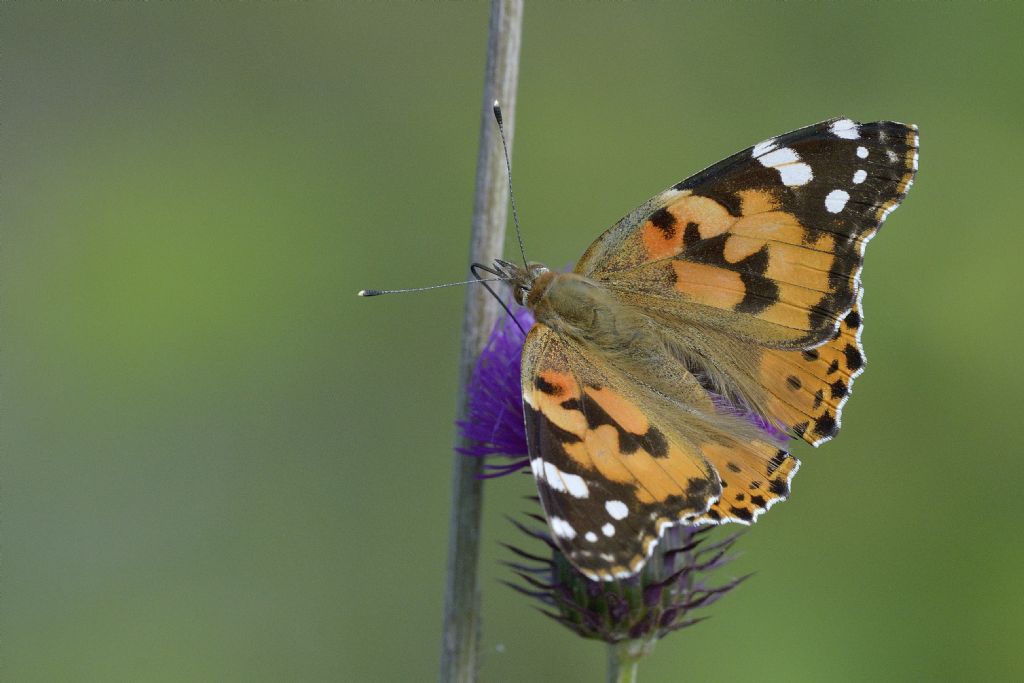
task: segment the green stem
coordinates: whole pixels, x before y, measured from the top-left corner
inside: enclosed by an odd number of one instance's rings
[[[500,100],[510,154],[514,131],[515,103],[522,18],[522,0],[492,0],[479,146],[469,262],[488,262],[502,253],[507,215],[507,184],[503,155],[492,112],[493,101]],[[480,624],[479,609],[478,565],[482,502],[482,459],[462,456],[456,452],[454,456],[452,502],[449,525],[449,546],[445,589],[440,682],[472,683],[477,677]],[[464,313],[459,378],[458,414],[461,420],[466,415],[467,401],[466,388],[476,361],[497,318],[499,308],[482,287],[468,287]],[[470,446],[457,439],[456,446]]]
[[[648,654],[653,647],[653,642],[638,641],[624,641],[612,644],[608,644],[607,649],[608,658],[607,683],[636,683],[638,679],[638,668],[641,659]]]

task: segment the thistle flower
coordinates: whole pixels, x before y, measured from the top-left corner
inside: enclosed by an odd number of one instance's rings
[[[478,358],[468,390],[468,415],[456,424],[466,440],[474,444],[471,448],[458,448],[463,455],[486,458],[492,456],[503,458],[503,463],[488,463],[484,465],[488,477],[499,476],[527,468],[529,463],[520,385],[521,354],[525,338],[522,330],[529,330],[534,323],[534,317],[528,309],[519,307],[514,311],[515,320],[503,315],[496,323],[482,352]]]
[[[511,545],[505,545],[519,560],[505,563],[517,574],[520,583],[506,582],[511,588],[540,602],[542,613],[585,638],[601,640],[616,646],[620,660],[636,661],[651,650],[656,642],[670,633],[698,623],[708,617],[692,615],[694,611],[709,606],[748,578],[744,575],[712,586],[706,576],[733,558],[729,553],[740,533],[709,542],[707,536],[713,527],[672,527],[667,529],[650,560],[635,577],[610,582],[590,580],[573,567],[559,550],[546,530],[543,517],[530,515],[543,526],[537,528],[513,521],[523,533],[544,543],[550,551],[550,557],[532,554]]]

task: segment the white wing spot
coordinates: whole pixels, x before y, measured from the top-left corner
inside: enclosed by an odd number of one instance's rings
[[[856,153],[858,157],[862,159],[867,158],[869,153],[866,147],[862,146],[858,146]]]
[[[609,515],[616,520],[623,520],[628,514],[628,508],[622,501],[616,500],[610,500],[605,503],[605,507]]]
[[[588,498],[589,490],[584,479],[578,475],[563,472],[551,463],[538,458],[531,462],[531,468],[536,478],[546,482],[554,491],[566,492],[576,498]]]
[[[863,183],[867,176],[867,172],[862,169],[858,169],[855,173],[853,177],[853,184],[859,184]]]
[[[771,138],[755,145],[752,151],[752,156],[756,158],[774,150],[777,145],[777,142],[775,138]]]
[[[845,139],[859,139],[859,130],[857,124],[851,120],[847,119],[839,119],[831,124],[830,129],[831,133],[836,136]]]
[[[531,469],[535,477],[539,479],[544,479],[544,469],[543,471],[544,461],[539,458],[534,458],[530,463]]]
[[[811,167],[805,163],[797,163],[776,168],[779,172],[783,184],[790,187],[797,187],[805,185],[813,178]]]
[[[575,529],[565,520],[561,518],[552,516],[550,519],[550,525],[552,530],[555,535],[568,540],[572,540],[576,535]]]
[[[562,475],[567,487],[568,493],[574,497],[580,499],[589,497],[589,490],[585,481],[581,476],[562,473]]]
[[[796,151],[790,148],[773,149],[768,152],[766,147],[766,153],[758,157],[758,161],[765,167],[773,168],[779,172],[782,182],[788,187],[805,185],[812,180],[813,174],[810,166],[802,162]]]
[[[800,161],[799,155],[792,149],[787,147],[774,150],[760,157],[759,161],[765,166],[774,168],[782,165]]]
[[[891,150],[886,150],[887,157],[891,163],[895,164],[898,160],[898,156],[895,151]]]
[[[610,537],[614,536],[615,532],[615,527],[611,523],[607,523],[603,525],[601,529],[605,536]]]
[[[587,541],[593,543],[598,540],[598,536],[592,531],[588,531],[584,536]]]
[[[827,210],[831,213],[838,213],[842,211],[850,197],[849,193],[843,190],[839,190],[837,189],[830,192],[825,199],[825,205]]]

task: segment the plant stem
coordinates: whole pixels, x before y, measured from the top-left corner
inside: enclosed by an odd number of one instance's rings
[[[481,121],[469,261],[486,263],[502,253],[508,205],[506,170],[492,110],[494,99],[501,103],[507,140],[510,152],[514,133],[515,105],[523,6],[522,0],[492,0]],[[482,502],[482,459],[462,456],[454,454],[452,503],[449,527],[449,548],[445,587],[440,682],[468,683],[475,680],[478,668],[478,644],[480,629],[478,580],[477,576]],[[459,375],[458,415],[460,419],[466,415],[467,403],[466,388],[476,361],[497,318],[499,308],[483,288],[469,286],[466,290]],[[468,446],[458,436],[456,446]]]
[[[639,662],[648,650],[645,645],[636,641],[624,641],[617,643],[608,643],[607,648],[608,659],[607,678],[607,683],[637,683]]]

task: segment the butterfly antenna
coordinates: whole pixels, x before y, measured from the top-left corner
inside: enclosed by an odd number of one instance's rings
[[[512,209],[516,234],[524,265],[524,268],[528,268],[528,264],[523,241],[521,234],[514,195],[512,188],[512,181],[511,168],[507,143],[504,132],[502,115],[499,102],[496,99],[493,104],[493,113],[498,126],[500,136],[503,148],[508,180],[510,198]]]
[[[358,296],[363,297],[370,297],[388,294],[415,292],[424,291],[442,288],[472,284],[481,283],[503,281],[507,281],[507,278],[502,277],[488,278],[484,279],[477,276],[474,271],[474,280],[441,284],[415,288],[388,290],[364,289],[358,292]],[[490,290],[490,286],[484,285]]]
[[[526,331],[504,301],[487,283],[495,281],[502,281],[506,278],[483,278],[478,274],[478,270],[495,275],[499,274],[490,268],[482,264],[474,263],[470,268],[473,275],[488,291],[498,302],[522,333],[526,336]]]

